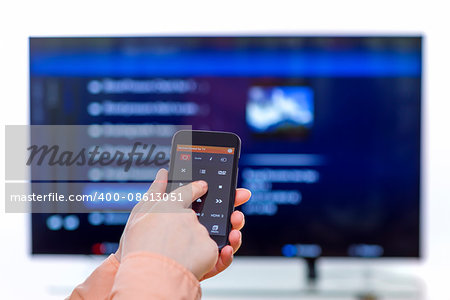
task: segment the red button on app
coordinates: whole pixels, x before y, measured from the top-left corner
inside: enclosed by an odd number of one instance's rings
[[[180,154],[180,160],[182,160],[187,161],[191,159],[191,155],[189,154],[182,154],[184,153]]]

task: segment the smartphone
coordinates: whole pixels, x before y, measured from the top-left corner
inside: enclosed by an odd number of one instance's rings
[[[239,137],[233,133],[225,132],[181,130],[175,134],[172,141],[171,156],[169,170],[169,183],[167,189],[168,193],[192,181],[203,180],[208,183],[208,190],[206,194],[193,202],[192,208],[196,213],[201,224],[205,226],[211,237],[221,249],[228,244],[228,237],[231,229],[230,216],[234,210],[234,206],[238,172],[238,162],[240,155],[241,142]]]

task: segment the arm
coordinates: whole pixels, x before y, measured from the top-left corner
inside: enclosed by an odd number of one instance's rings
[[[134,252],[124,257],[115,279],[113,287],[110,295],[110,299],[187,299],[200,299],[201,295],[201,291],[199,282],[192,272],[188,270],[180,264],[169,258],[160,254],[145,252]]]
[[[75,288],[67,299],[69,300],[88,299],[195,299],[200,299],[201,295],[201,291],[199,282],[193,274],[180,264],[173,260],[159,254],[144,252],[136,252],[128,255],[123,259],[119,268],[119,263],[114,255],[110,255],[86,280]],[[139,280],[142,278],[146,280]]]
[[[240,229],[244,226],[244,215],[237,210],[231,215],[232,230],[229,237],[230,245],[223,248],[221,252],[217,257],[217,246],[214,241],[210,239],[206,229],[199,223],[195,214],[192,210],[187,208],[191,202],[206,192],[206,182],[202,185],[198,182],[179,189],[186,200],[180,207],[167,207],[141,202],[133,208],[121,239],[119,248],[115,255],[110,256],[103,264],[92,273],[86,281],[75,288],[69,299],[97,298],[102,299],[111,298],[116,299],[131,298],[135,299],[146,298],[196,299],[201,296],[199,281],[213,276],[227,268],[231,264],[233,257],[233,252],[237,251],[241,243]],[[167,171],[161,170],[148,192],[164,192],[167,184]],[[250,191],[243,189],[238,189],[236,193],[236,206],[243,204],[250,198]]]
[[[83,282],[74,289],[68,299],[72,300],[81,299],[106,299],[110,292],[113,285],[115,279],[116,273],[119,267],[119,263],[113,254],[112,254]]]

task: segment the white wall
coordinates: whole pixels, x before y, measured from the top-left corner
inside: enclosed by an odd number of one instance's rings
[[[450,251],[450,116],[449,86],[450,54],[450,45],[448,13],[443,1],[338,1],[334,0],[298,1],[182,1],[178,2],[162,1],[80,1],[5,1],[0,4],[0,124],[26,124],[28,120],[28,50],[27,37],[42,35],[105,35],[198,34],[279,34],[372,34],[425,33],[424,134],[424,171],[423,232],[426,258],[418,263],[399,262],[389,263],[390,267],[417,274],[426,280],[428,299],[450,299],[449,295],[445,296],[447,271],[450,266],[448,255]],[[82,258],[49,258],[37,260],[29,258],[28,216],[21,214],[5,214],[2,202],[0,211],[0,299],[36,297],[46,291],[51,281],[73,284],[89,271],[93,264]],[[235,266],[223,278],[238,277],[241,269],[248,261],[237,261]],[[4,129],[0,134],[1,145],[0,161],[4,169]],[[0,190],[2,201],[4,193],[2,184]],[[206,285],[218,285],[219,280]],[[4,181],[4,172],[0,172],[2,182]]]

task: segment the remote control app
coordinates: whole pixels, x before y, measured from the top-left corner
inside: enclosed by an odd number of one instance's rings
[[[230,189],[232,186],[232,172],[235,148],[231,147],[222,147],[198,145],[186,145],[178,144],[176,147],[175,161],[173,163],[173,177],[169,190],[173,191],[178,187],[182,186],[196,180],[205,180],[208,184],[208,191],[205,195],[193,201],[192,208],[196,213],[200,221],[207,229],[210,235],[225,235],[227,231],[227,217],[226,212],[230,204]]]

